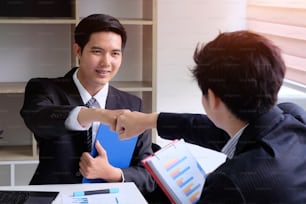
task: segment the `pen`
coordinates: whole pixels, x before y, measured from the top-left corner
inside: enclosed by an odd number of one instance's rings
[[[97,190],[89,191],[85,191],[73,192],[73,197],[81,196],[90,195],[101,194],[114,193],[118,193],[119,191],[119,189],[117,188],[111,188],[107,189]]]

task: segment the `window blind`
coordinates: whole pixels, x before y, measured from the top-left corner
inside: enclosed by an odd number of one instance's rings
[[[286,79],[292,80],[292,81],[306,85],[306,0],[248,0],[247,7],[247,29],[265,36],[274,42],[278,46],[281,48],[283,57],[287,66]]]

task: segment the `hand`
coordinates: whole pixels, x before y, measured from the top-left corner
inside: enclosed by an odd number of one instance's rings
[[[147,113],[135,112],[128,112],[126,111],[119,115],[117,119],[116,132],[118,132],[120,140],[121,139],[126,139],[139,135],[145,131],[146,129],[150,129],[156,127],[157,115],[156,113],[146,114]]]
[[[105,150],[98,141],[95,144],[98,154],[94,159],[88,152],[84,152],[81,157],[80,160],[79,167],[80,165],[80,173],[85,177],[89,179],[96,179],[98,178],[106,180],[110,182],[121,182],[122,180],[122,173],[121,169],[112,166],[108,161],[107,154]]]
[[[106,109],[102,111],[104,112],[103,113],[101,119],[103,121],[100,121],[101,123],[106,124],[110,126],[110,130],[115,131],[116,129],[117,120],[118,116],[122,114],[127,112],[131,112],[131,111],[127,109],[113,110]]]

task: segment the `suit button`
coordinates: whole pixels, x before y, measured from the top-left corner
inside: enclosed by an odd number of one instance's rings
[[[81,176],[81,173],[79,171],[74,174],[77,176]]]

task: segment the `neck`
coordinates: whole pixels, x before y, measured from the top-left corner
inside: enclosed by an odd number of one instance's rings
[[[222,103],[220,107],[220,111],[218,123],[220,128],[227,132],[228,133],[230,137],[232,137],[242,128],[248,124],[248,122],[247,121],[243,121],[239,119],[234,115],[231,112],[226,106]]]
[[[103,87],[99,86],[94,86],[94,84],[93,83],[86,80],[86,77],[85,79],[79,71],[77,74],[77,77],[82,85],[87,91],[91,96],[95,96]]]
[[[231,136],[229,137],[233,137],[239,130],[247,125],[247,122],[235,119],[237,120],[233,121],[232,120],[231,126],[227,128],[226,132]]]

